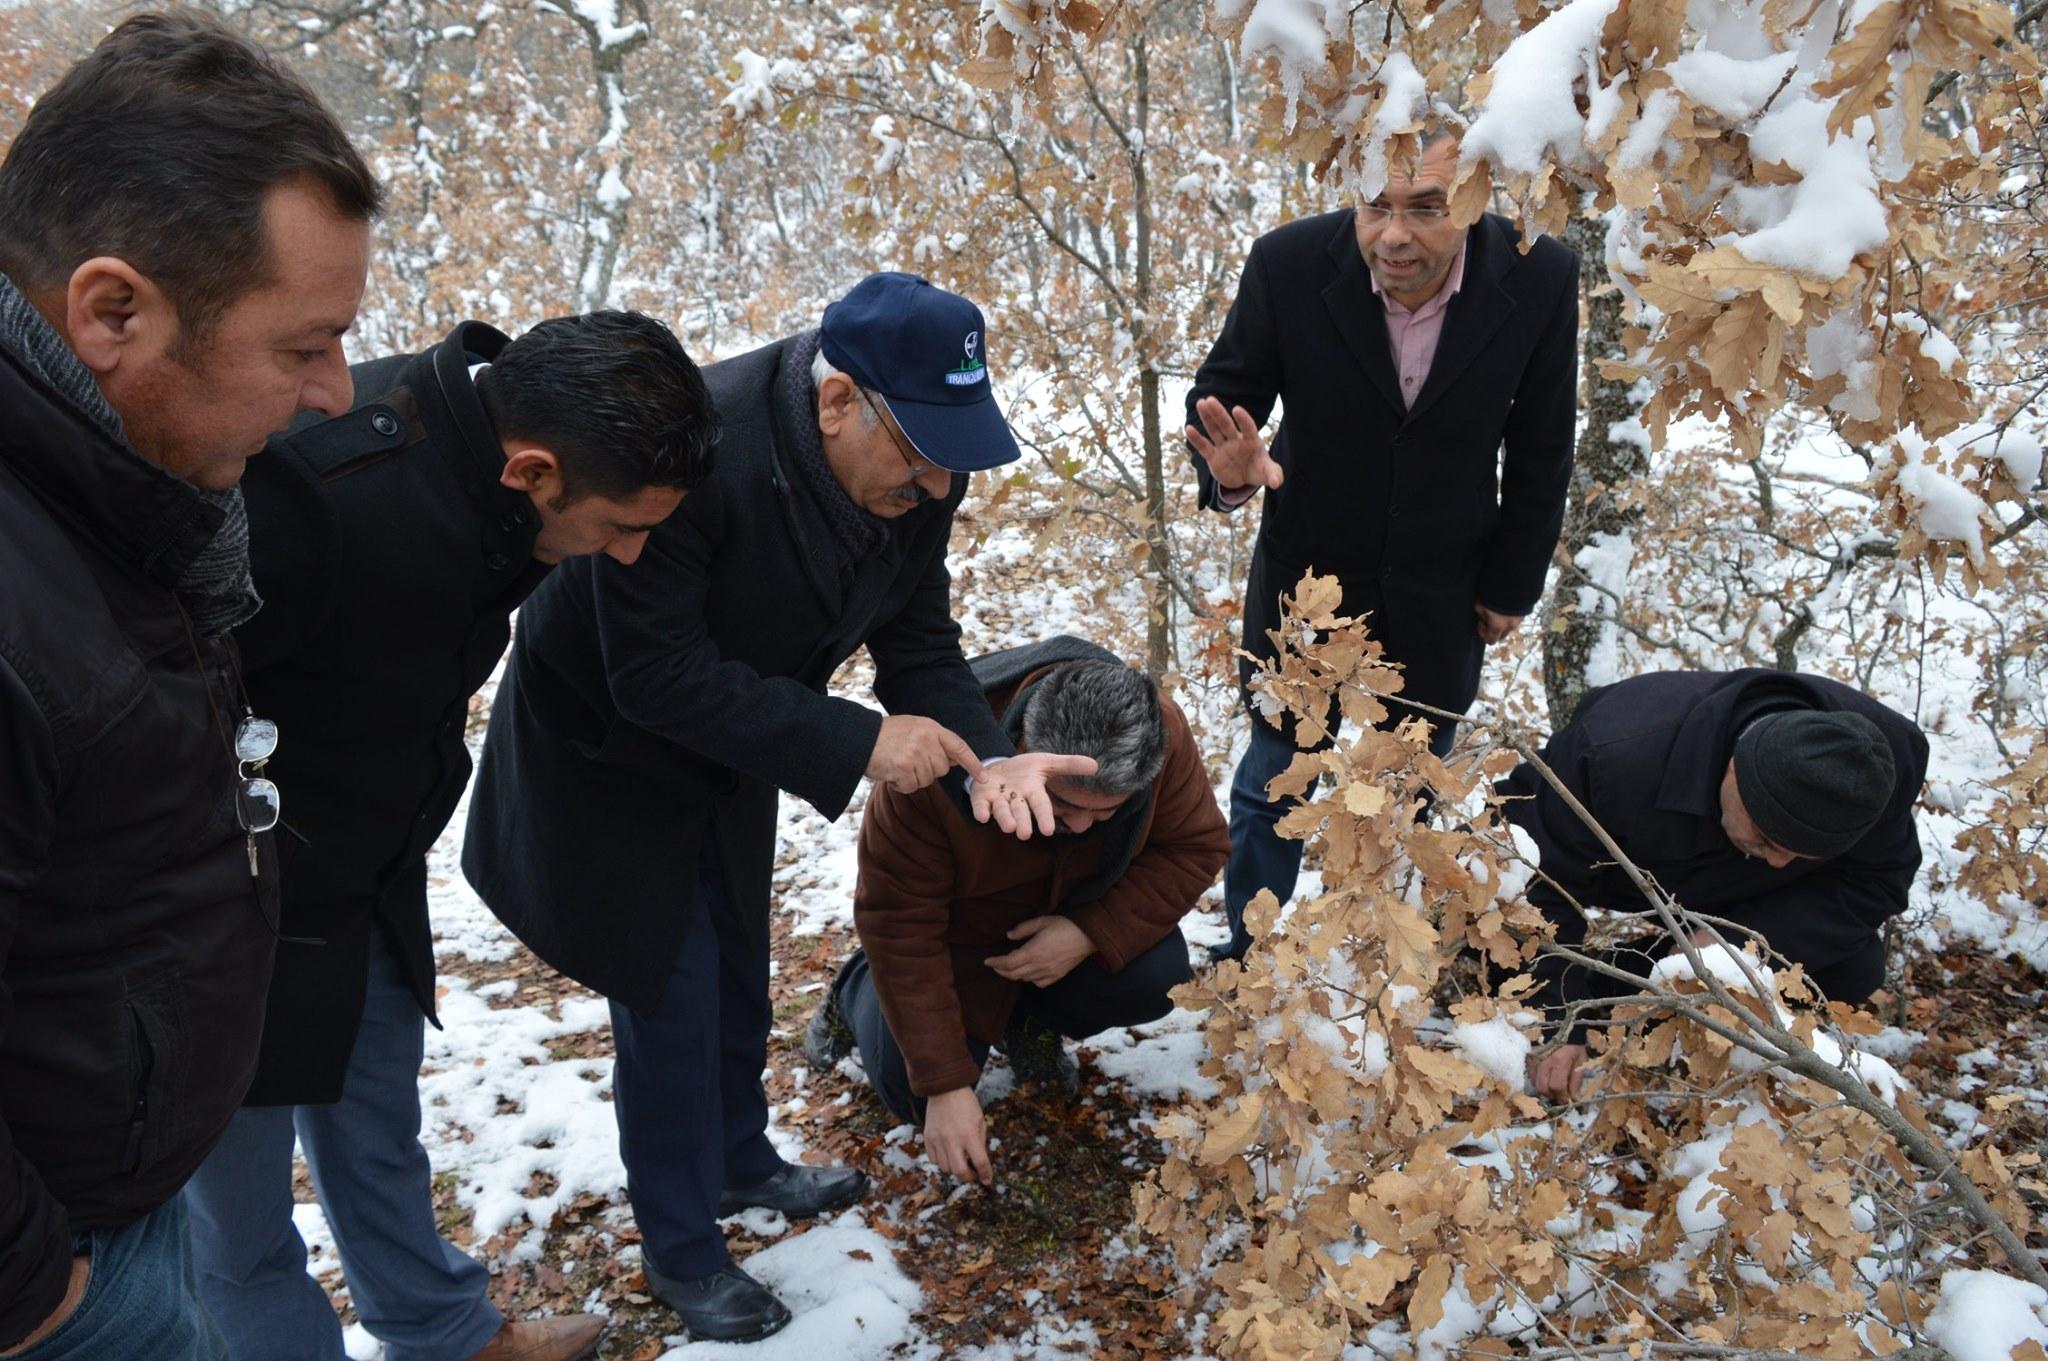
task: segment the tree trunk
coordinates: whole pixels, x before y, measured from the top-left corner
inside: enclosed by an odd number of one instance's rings
[[[1140,394],[1145,486],[1145,540],[1147,548],[1146,611],[1146,665],[1148,674],[1157,680],[1172,666],[1171,593],[1163,435],[1154,309],[1153,230],[1147,161],[1150,131],[1149,68],[1147,46],[1142,27],[1132,37],[1137,143],[1132,156],[1136,296],[1143,315],[1139,322]]]
[[[1173,649],[1170,621],[1172,605],[1166,525],[1167,507],[1162,426],[1159,409],[1161,376],[1156,368],[1146,367],[1139,372],[1142,410],[1146,504],[1146,532],[1148,575],[1146,584],[1147,632],[1146,666],[1148,674],[1157,679],[1171,669]]]
[[[1577,212],[1567,224],[1566,241],[1580,256],[1585,315],[1581,355],[1582,422],[1561,540],[1561,577],[1543,612],[1543,670],[1546,699],[1553,732],[1567,724],[1588,689],[1611,681],[1619,594],[1625,578],[1626,538],[1638,517],[1622,507],[1620,495],[1628,482],[1648,472],[1646,441],[1639,418],[1642,404],[1631,396],[1631,383],[1601,376],[1599,361],[1622,358],[1623,300],[1618,288],[1595,294],[1609,279],[1604,265],[1606,224],[1602,218]]]

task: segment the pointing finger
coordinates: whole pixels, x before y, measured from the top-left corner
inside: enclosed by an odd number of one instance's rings
[[[982,764],[972,749],[961,737],[943,726],[938,726],[937,730],[941,747],[951,764],[961,767],[971,777],[980,779],[984,774]]]

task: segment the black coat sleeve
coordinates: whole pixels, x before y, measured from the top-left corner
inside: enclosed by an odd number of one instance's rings
[[[1014,755],[1014,748],[992,712],[963,655],[960,629],[952,613],[949,572],[946,565],[947,535],[943,530],[933,533],[934,541],[915,589],[903,608],[870,635],[866,644],[875,665],[875,693],[890,714],[915,714],[930,717],[962,737],[980,758]]]
[[[629,568],[601,555],[593,561],[590,578],[598,637],[612,701],[621,719],[701,756],[803,798],[829,819],[842,813],[863,778],[883,716],[864,705],[818,693],[793,678],[761,675],[751,665],[725,657],[710,633],[707,615],[712,569],[725,536],[728,507],[716,482],[693,492],[674,516],[650,537],[640,559]]]
[[[1199,426],[1195,406],[1202,397],[1216,397],[1228,410],[1241,405],[1262,428],[1280,394],[1282,379],[1281,356],[1264,240],[1254,243],[1241,275],[1238,290],[1219,335],[1196,374],[1186,402],[1186,424]],[[1205,463],[1190,445],[1187,450],[1197,476],[1199,505],[1226,513],[1235,507],[1220,500],[1221,491]]]
[[[1578,395],[1578,259],[1566,250],[1560,285],[1538,345],[1523,373],[1504,428],[1499,523],[1486,552],[1476,588],[1479,602],[1501,613],[1520,616],[1530,613],[1538,602],[1561,529],[1575,448]]]
[[[0,1026],[11,1012],[5,966],[19,926],[23,897],[41,869],[55,825],[57,764],[55,744],[39,707],[15,671],[0,658],[0,770],[7,774],[0,782]],[[63,1301],[71,1262],[71,1233],[66,1212],[48,1192],[37,1171],[15,1148],[6,1117],[12,1093],[0,1090],[0,1351],[11,1348],[48,1318]]]

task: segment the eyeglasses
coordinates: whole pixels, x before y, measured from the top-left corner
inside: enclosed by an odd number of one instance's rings
[[[914,481],[933,471],[940,471],[935,464],[917,459],[886,419],[871,395],[863,388],[856,388],[873,413],[904,461],[910,480]]]
[[[1393,219],[1400,218],[1418,226],[1426,227],[1441,224],[1449,218],[1450,212],[1447,206],[1431,206],[1404,208],[1396,208],[1381,204],[1364,204],[1357,209],[1361,220],[1371,225],[1383,225]]]
[[[281,795],[275,783],[260,773],[276,750],[280,739],[275,722],[250,715],[244,715],[233,736],[234,754],[238,763],[236,799],[237,813],[241,828],[251,836],[271,830],[278,824],[281,813]]]

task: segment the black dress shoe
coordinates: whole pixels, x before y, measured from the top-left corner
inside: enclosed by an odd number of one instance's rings
[[[778,1332],[791,1321],[791,1313],[774,1294],[735,1265],[729,1264],[713,1275],[692,1281],[676,1281],[661,1274],[651,1262],[642,1262],[650,1292],[678,1315],[693,1338],[722,1341],[754,1341]]]
[[[851,1168],[789,1164],[756,1186],[726,1190],[721,1196],[717,1210],[721,1218],[753,1207],[779,1211],[792,1219],[810,1218],[854,1203],[866,1193],[869,1184],[864,1172]]]

